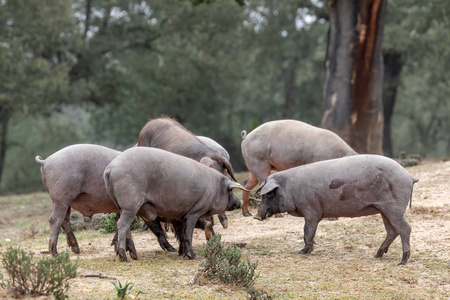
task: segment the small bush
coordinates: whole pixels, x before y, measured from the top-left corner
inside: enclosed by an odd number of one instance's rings
[[[206,244],[202,252],[203,255],[207,260],[200,265],[204,268],[204,272],[210,277],[216,277],[226,284],[230,284],[248,288],[252,287],[259,274],[254,274],[257,267],[257,262],[253,263],[247,260],[245,262],[241,261],[242,255],[241,250],[235,245],[224,247],[220,240],[221,240],[221,235],[217,234],[212,237]]]
[[[116,222],[115,217],[116,219],[116,214],[114,213],[109,213],[111,214],[107,214],[106,217],[101,220],[99,224],[99,228],[100,232],[106,234],[114,232],[116,229]]]
[[[99,228],[100,232],[106,234],[114,232],[116,229],[116,214],[114,213],[110,213],[112,214],[107,214],[107,215],[104,219],[100,221]],[[131,230],[136,230],[141,228],[144,223],[144,221],[137,217],[135,217],[131,226]]]
[[[10,247],[2,254],[2,260],[3,266],[9,276],[9,280],[1,282],[2,287],[9,289],[15,297],[22,295],[52,295],[59,299],[65,298],[64,293],[69,289],[68,279],[76,277],[77,271],[77,263],[71,263],[68,252],[64,252],[57,257],[43,258],[36,262],[33,258],[33,252],[27,253],[19,248]]]

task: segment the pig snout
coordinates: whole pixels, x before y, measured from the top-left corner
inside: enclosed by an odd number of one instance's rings
[[[262,204],[259,208],[257,213],[254,217],[254,219],[261,221],[265,220],[266,218],[272,216],[272,213],[271,213],[269,208],[266,205]]]
[[[230,200],[229,206],[227,210],[231,211],[233,210],[240,209],[242,205],[243,202],[238,198],[235,196],[233,194]]]

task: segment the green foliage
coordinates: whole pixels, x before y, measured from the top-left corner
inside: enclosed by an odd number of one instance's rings
[[[238,286],[248,288],[252,287],[259,274],[255,274],[258,262],[252,263],[246,259],[245,263],[241,260],[242,256],[241,250],[235,245],[225,247],[221,242],[221,234],[216,234],[209,240],[207,242],[202,251],[202,255],[206,258],[206,261],[201,263],[201,266],[204,267],[204,272],[209,276],[218,278],[224,283]]]
[[[68,290],[69,286],[68,279],[76,277],[77,271],[77,262],[71,263],[68,252],[64,252],[57,257],[43,258],[37,261],[33,257],[33,252],[27,253],[20,248],[10,247],[2,254],[2,260],[3,266],[9,276],[9,280],[2,282],[2,286],[8,288],[15,296],[24,295],[52,295],[59,299],[65,298],[64,293]]]
[[[96,143],[123,150],[135,144],[140,130],[149,119],[165,115],[174,117],[195,134],[209,136],[223,145],[230,154],[235,171],[246,170],[240,151],[241,130],[250,131],[265,121],[291,117],[319,126],[322,114],[322,92],[325,76],[324,59],[327,43],[327,1],[258,0],[245,2],[238,0],[71,1],[67,0],[0,1],[0,106],[1,121],[8,119],[4,173],[0,186],[2,193],[31,192],[42,187],[38,166],[33,159],[37,155],[45,157],[70,144],[81,143]],[[397,0],[388,3],[383,48],[401,53],[404,60],[392,125],[394,152],[404,151],[439,156],[450,156],[450,107],[448,102],[450,57],[448,21],[449,6],[447,1]],[[0,135],[0,148],[6,137]]]
[[[133,283],[126,281],[124,285],[119,281],[118,286],[115,282],[111,281],[115,288],[117,293],[117,298],[120,299],[124,299],[126,295],[128,295],[131,291],[134,286],[134,283]]]
[[[102,233],[106,234],[114,232],[116,229],[116,214],[114,213],[109,213],[111,214],[107,214],[105,218],[102,219],[99,224],[99,231]]]
[[[116,214],[114,213],[109,213],[111,214],[107,214],[105,218],[104,218],[100,221],[99,228],[100,232],[105,234],[114,232],[116,229]],[[137,230],[141,228],[143,226],[144,222],[143,220],[137,217],[136,216],[131,225],[131,230]]]
[[[450,38],[448,15],[450,14],[450,7],[446,1],[432,0],[425,2],[414,0],[400,0],[393,2],[389,2],[383,46],[385,51],[393,50],[401,54],[403,65],[397,96],[397,102],[395,107],[392,128],[392,135],[394,143],[394,156],[398,155],[400,151],[432,156],[443,157],[450,155],[450,121],[448,117],[450,113],[450,105],[448,99],[450,76],[448,70],[450,66],[450,50],[448,46]]]

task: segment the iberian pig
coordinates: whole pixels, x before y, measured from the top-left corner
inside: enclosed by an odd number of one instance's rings
[[[201,142],[210,148],[214,150],[229,161],[230,161],[230,156],[229,154],[223,146],[218,143],[214,140],[208,137],[202,136],[196,136]]]
[[[158,216],[171,221],[174,226],[180,245],[178,254],[193,259],[195,255],[192,249],[192,238],[194,226],[199,218],[205,217],[240,208],[242,202],[233,194],[232,188],[244,189],[240,185],[234,182],[224,175],[192,159],[160,149],[148,147],[137,147],[126,150],[110,163],[105,169],[104,176],[107,191],[120,209],[120,217],[117,224],[118,234],[118,247],[116,252],[121,261],[127,261],[125,246],[125,241],[132,238],[129,228],[136,214],[140,213],[145,220],[150,221]]]
[[[387,233],[388,234],[374,257],[382,257],[396,237],[400,235],[402,243],[403,255],[400,264],[406,264],[410,254],[410,236],[411,228],[404,218],[404,214],[412,195],[413,185],[418,179],[413,178],[403,167],[393,160],[380,155],[357,155],[319,162],[293,168],[270,175],[265,184],[259,189],[262,196],[262,202],[255,218],[261,220],[276,213],[287,212],[292,215],[305,218],[304,233],[305,247],[298,253],[307,255],[313,250],[314,238],[318,224],[323,218],[342,217],[357,217],[381,213]]]
[[[209,166],[214,169],[222,173],[228,172],[232,179],[236,182],[232,166],[228,158],[223,155],[221,151],[217,151],[216,146],[210,147],[211,141],[201,140],[191,132],[175,120],[170,118],[159,118],[148,121],[139,134],[138,142],[138,146],[145,146],[158,148],[184,156],[188,157]],[[224,228],[228,228],[228,222],[225,214],[219,214],[219,220]],[[211,232],[204,232],[208,238],[213,232],[213,226],[209,226]],[[207,219],[214,225],[213,217]],[[216,144],[221,147],[217,142]]]
[[[337,135],[329,130],[323,129],[295,120],[278,120],[265,123],[256,128],[248,134],[244,131],[242,133],[243,140],[241,146],[242,154],[250,173],[244,185],[246,189],[251,190],[259,183],[263,183],[272,171],[281,171],[294,167],[319,161],[357,154],[348,144]],[[244,192],[242,198],[243,201],[242,212],[244,216],[251,216],[248,207],[250,192]]]
[[[41,175],[43,183],[53,202],[53,210],[49,220],[50,226],[49,252],[55,256],[58,254],[57,247],[58,236],[62,225],[67,237],[67,243],[73,252],[80,253],[78,244],[70,224],[70,216],[71,208],[75,209],[88,218],[97,213],[119,213],[119,210],[107,193],[103,178],[103,173],[107,165],[122,152],[101,146],[88,144],[79,144],[66,147],[56,152],[44,160],[38,155],[35,160],[41,165]],[[161,248],[170,251],[177,251],[168,242],[162,229],[158,222],[151,223],[147,222],[148,226],[157,237]],[[137,255],[132,240],[127,243],[127,248],[130,252],[132,257],[136,259]]]

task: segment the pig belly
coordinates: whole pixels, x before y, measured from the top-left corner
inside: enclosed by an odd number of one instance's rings
[[[103,198],[85,194],[81,194],[69,205],[74,209],[78,211],[86,217],[90,217],[94,214],[99,213],[118,213],[120,212],[114,203],[112,199],[108,198]]]
[[[344,209],[339,210],[335,209],[326,210],[323,215],[323,218],[327,218],[348,217],[352,217],[350,218],[357,217],[366,216],[370,215],[379,214],[380,212],[376,207],[372,206],[368,206],[363,208],[355,210],[349,209],[348,208],[344,210]]]

